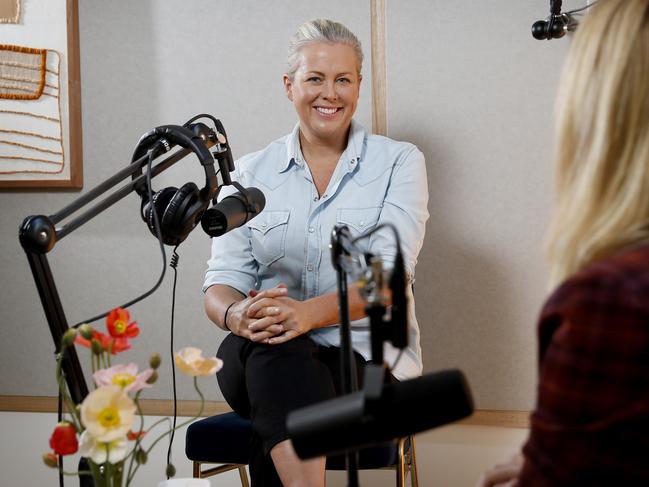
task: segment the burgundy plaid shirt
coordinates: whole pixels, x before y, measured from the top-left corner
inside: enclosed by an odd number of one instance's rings
[[[525,463],[518,486],[649,486],[649,244],[592,264],[562,284],[547,301],[541,313],[538,331],[540,347],[540,374],[537,405],[532,415],[530,436],[524,448]]]

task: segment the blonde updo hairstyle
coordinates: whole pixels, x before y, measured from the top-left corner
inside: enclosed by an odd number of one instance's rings
[[[343,44],[351,46],[356,54],[358,62],[358,72],[360,75],[363,59],[363,55],[361,43],[355,35],[345,26],[341,23],[326,19],[315,19],[306,22],[300,26],[290,40],[287,63],[287,76],[292,81],[300,63],[300,51],[304,46],[317,43]]]

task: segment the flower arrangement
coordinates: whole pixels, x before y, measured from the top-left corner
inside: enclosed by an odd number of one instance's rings
[[[149,437],[153,429],[169,418],[163,418],[145,430],[143,416],[139,401],[141,392],[156,382],[158,375],[156,371],[161,362],[159,354],[152,354],[148,368],[140,372],[136,363],[111,365],[111,357],[131,348],[130,340],[140,335],[137,322],[132,322],[128,311],[119,307],[107,314],[106,323],[108,334],[97,331],[88,324],[65,331],[57,360],[56,375],[60,391],[68,411],[65,419],[56,426],[49,441],[52,451],[42,456],[46,465],[56,468],[60,465],[59,457],[78,453],[87,459],[89,470],[76,472],[62,472],[67,475],[91,475],[96,487],[119,487],[131,485],[139,466],[145,463],[150,452],[159,441],[174,430],[170,429],[160,434],[145,448],[144,439]],[[62,371],[62,359],[67,348],[76,344],[89,349],[95,389],[88,394],[81,404],[75,404],[66,388]],[[222,366],[222,361],[216,358],[204,358],[200,349],[188,347],[179,351],[174,358],[179,370],[194,379],[194,387],[202,401],[196,417],[201,415],[205,398],[198,387],[197,377],[214,375]],[[167,467],[167,476],[172,477],[176,471],[170,463]],[[176,427],[181,428],[196,418],[192,418]],[[135,426],[139,415],[139,426]]]

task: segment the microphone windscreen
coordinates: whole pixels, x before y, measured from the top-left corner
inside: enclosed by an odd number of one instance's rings
[[[249,198],[250,203],[251,202],[253,209],[253,215],[251,216],[256,216],[258,214],[264,209],[266,200],[264,195],[262,191],[257,188],[253,187],[248,187],[250,188],[246,188]]]
[[[309,458],[354,450],[367,446],[383,443],[440,426],[469,416],[473,411],[473,402],[467,381],[461,371],[454,369],[425,375],[418,378],[385,385],[380,398],[374,401],[368,401],[361,391],[343,396],[291,412],[287,419],[287,428],[295,450],[300,458]]]
[[[254,217],[262,211],[265,205],[265,197],[262,191],[257,188],[251,187],[245,189],[246,194],[238,192],[226,197],[211,208],[205,211],[201,219],[201,225],[204,231],[212,237],[217,237],[226,233],[235,228],[239,227]],[[248,202],[246,202],[246,196],[247,194]],[[249,202],[250,208],[247,207]]]

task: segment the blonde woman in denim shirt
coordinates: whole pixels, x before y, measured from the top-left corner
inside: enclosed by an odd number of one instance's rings
[[[325,457],[302,462],[296,455],[286,432],[285,419],[288,411],[339,395],[339,314],[335,272],[328,249],[331,232],[335,224],[346,224],[355,235],[386,221],[398,227],[407,274],[411,284],[428,217],[426,168],[423,155],[414,145],[369,134],[353,120],[360,92],[363,54],[357,37],[340,23],[319,19],[304,23],[292,38],[284,84],[287,97],[294,105],[299,121],[293,131],[258,152],[242,157],[236,164],[235,178],[243,185],[260,188],[266,197],[266,209],[246,225],[212,241],[212,251],[204,285],[206,314],[216,325],[229,332],[217,353],[227,364],[218,376],[220,388],[234,411],[252,420],[255,437],[250,467],[253,485],[324,486]],[[350,288],[349,312],[352,323],[352,339],[359,373],[370,356],[369,330],[363,301],[355,288]],[[409,343],[392,374],[398,381],[419,375],[422,369],[419,332],[409,285]],[[375,233],[369,241],[369,250],[390,264],[395,254],[395,239],[388,230]],[[385,360],[394,360],[397,351],[386,343]]]

